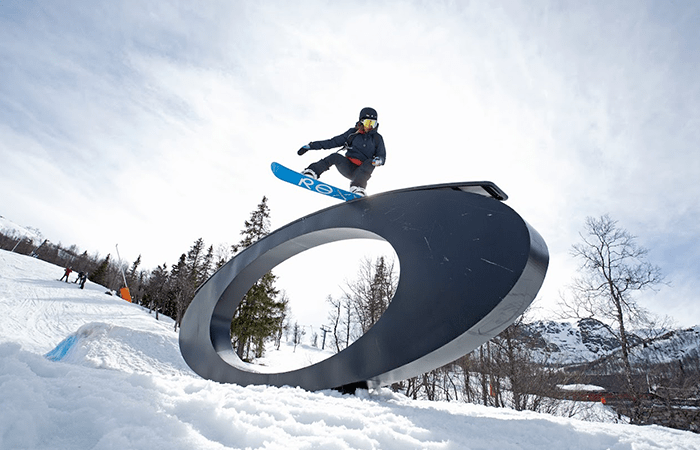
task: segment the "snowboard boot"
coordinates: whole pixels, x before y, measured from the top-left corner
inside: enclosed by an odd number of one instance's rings
[[[358,195],[362,197],[366,197],[366,194],[365,189],[359,186],[351,186],[350,189],[350,191],[354,194]]]
[[[319,176],[312,170],[308,168],[307,168],[302,171],[301,172],[302,175],[309,177],[313,179],[318,180],[319,178]]]

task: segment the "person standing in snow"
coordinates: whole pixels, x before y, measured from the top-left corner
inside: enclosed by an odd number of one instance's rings
[[[88,274],[86,273],[81,272],[80,275],[79,279],[80,281],[80,289],[84,289],[84,286],[88,276]]]
[[[327,140],[313,141],[297,150],[298,155],[303,155],[309,150],[329,149],[341,147],[338,151],[310,165],[300,173],[304,175],[316,179],[334,165],[342,175],[351,180],[350,187],[351,192],[364,196],[367,183],[375,168],[384,164],[386,160],[386,152],[383,138],[378,132],[378,116],[375,109],[367,107],[361,110],[358,121],[354,127],[339,135]],[[340,154],[340,150],[346,150],[345,156]]]
[[[64,274],[59,281],[63,281],[65,277],[65,282],[68,283],[68,279],[70,274],[71,274],[72,270],[71,268],[66,268]]]

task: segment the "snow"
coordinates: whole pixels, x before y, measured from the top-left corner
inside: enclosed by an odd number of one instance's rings
[[[10,220],[0,215],[0,232],[5,235],[20,238],[26,238],[36,245],[40,244],[43,240],[43,237],[38,230],[28,227],[24,227],[16,224]]]
[[[621,449],[700,449],[700,435],[661,427],[592,422],[462,403],[415,401],[385,389],[346,395],[332,391],[308,392],[297,388],[227,385],[204,380],[193,374],[181,358],[171,319],[158,320],[146,310],[105,293],[106,289],[89,282],[82,291],[76,284],[57,281],[63,273],[62,268],[24,256],[0,250],[0,449],[315,449]],[[294,354],[283,344],[285,365],[295,353],[305,361],[312,350],[298,345]],[[275,368],[276,358],[271,356],[259,362]]]
[[[292,342],[282,342],[280,350],[276,352],[274,347],[261,358],[256,359],[254,367],[247,366],[247,370],[254,370],[260,373],[276,373],[294,370],[309,366],[331,357],[335,353],[327,348],[323,351],[312,346],[300,344],[295,347]]]
[[[582,384],[571,384],[567,385],[558,385],[559,389],[567,391],[582,391],[595,392],[604,391],[605,389],[599,386]]]

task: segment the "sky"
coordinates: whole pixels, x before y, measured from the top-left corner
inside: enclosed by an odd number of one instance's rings
[[[552,312],[580,267],[570,253],[588,217],[609,215],[649,250],[648,261],[660,267],[668,284],[637,296],[639,303],[654,313],[671,316],[680,327],[700,324],[700,201],[698,142],[700,138],[700,4],[693,2],[617,1],[566,2],[408,1],[341,2],[227,1],[165,3],[154,1],[0,1],[0,214],[19,224],[39,228],[47,239],[102,255],[118,252],[127,263],[142,255],[142,269],[174,264],[200,236],[210,246],[238,243],[244,222],[264,197],[268,197],[273,230],[335,202],[276,181],[269,168],[273,160],[299,170],[330,152],[317,151],[298,157],[295,150],[310,141],[330,138],[352,127],[362,106],[375,107],[387,149],[386,165],[376,170],[368,186],[369,193],[436,183],[491,180],[509,195],[507,203],[543,236],[550,250],[550,270],[536,302],[543,317]],[[387,244],[342,242],[316,249],[285,262],[275,270],[298,315],[324,311],[326,295],[339,295],[339,286],[356,276],[358,259],[393,251]],[[338,174],[330,171],[323,180],[343,188],[349,183]]]
[[[104,288],[89,281],[81,291],[75,284],[58,281],[63,268],[0,249],[0,447],[7,450],[150,449],[376,449],[544,449],[611,449],[615,450],[698,449],[700,434],[657,426],[630,426],[609,407],[598,403],[561,404],[561,409],[548,414],[471,404],[460,401],[445,402],[414,400],[383,387],[346,396],[331,390],[312,392],[290,387],[250,386],[217,383],[197,377],[186,365],[178,350],[178,338],[171,319],[161,315],[159,320],[143,308],[104,293]],[[268,351],[267,364],[286,364],[315,350],[307,345],[292,346],[284,341],[279,351]]]

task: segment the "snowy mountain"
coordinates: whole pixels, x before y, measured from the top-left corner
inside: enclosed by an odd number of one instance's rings
[[[657,338],[650,342],[639,345],[635,348],[632,354],[636,364],[643,365],[668,364],[674,364],[681,362],[700,361],[700,326],[696,326],[691,328],[679,330],[672,330]]]
[[[612,423],[614,416],[600,403],[594,405],[608,424],[457,402],[414,401],[385,389],[345,396],[333,391],[309,392],[298,389],[220,384],[199,378],[189,370],[179,353],[177,338],[171,319],[158,320],[146,310],[107,294],[104,287],[88,282],[82,291],[76,284],[58,281],[64,270],[40,260],[0,250],[0,448],[4,450],[25,449],[314,449],[485,449],[502,448],[525,449],[588,449],[593,448],[700,449],[700,435],[658,426],[636,426]],[[294,355],[307,359],[309,348],[281,346],[282,359],[269,354],[265,363],[271,366]]]
[[[594,319],[583,319],[575,323],[544,321],[535,322],[525,325],[525,336],[534,342],[540,359],[551,364],[563,365],[591,363],[608,359],[620,350],[620,344],[616,337],[600,322]],[[693,361],[696,365],[700,358],[700,326],[680,330],[670,330],[653,333],[659,337],[646,339],[634,334],[630,336],[632,363],[640,366],[672,363],[680,361]],[[651,333],[639,333],[641,335],[651,335]]]
[[[619,342],[602,323],[594,319],[583,319],[575,323],[547,321],[539,321],[524,325],[526,337],[534,340],[543,360],[555,364],[567,364],[589,362],[608,355],[619,348]]]
[[[27,227],[16,224],[10,220],[0,215],[0,234],[15,238],[26,238],[32,241],[33,244],[38,245],[43,242],[44,238],[39,230],[31,227]]]

